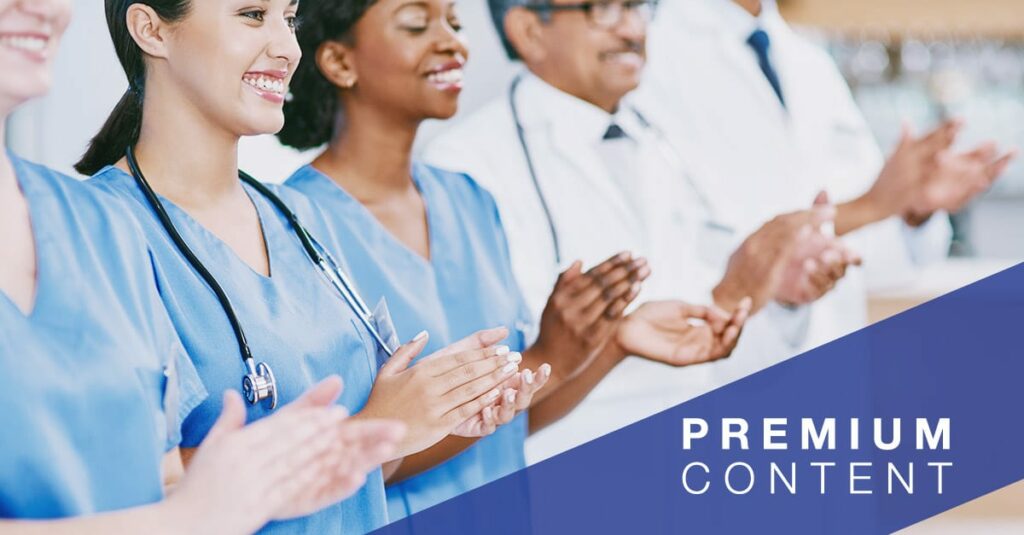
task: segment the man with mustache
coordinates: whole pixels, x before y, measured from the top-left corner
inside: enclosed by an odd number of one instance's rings
[[[435,140],[423,154],[429,164],[466,172],[486,186],[497,200],[509,241],[516,277],[537,316],[563,265],[579,258],[591,266],[617,251],[630,250],[649,259],[652,271],[638,302],[670,300],[713,304],[729,313],[745,306],[748,297],[755,312],[732,359],[749,359],[753,354],[786,351],[786,338],[802,331],[805,313],[799,306],[823,297],[859,258],[839,243],[829,231],[834,211],[824,194],[808,209],[776,217],[745,239],[723,215],[725,210],[706,199],[701,171],[690,161],[694,156],[669,145],[653,117],[638,110],[625,97],[638,85],[645,62],[646,30],[655,6],[648,0],[580,2],[573,0],[489,0],[494,23],[510,57],[521,60],[525,69],[498,99]],[[543,458],[674,405],[714,387],[708,365],[675,368],[631,357],[622,363],[597,361],[554,396],[565,400],[557,414],[534,409],[530,415],[531,431],[537,431],[587,397],[573,413],[530,439],[527,450],[530,461]]]

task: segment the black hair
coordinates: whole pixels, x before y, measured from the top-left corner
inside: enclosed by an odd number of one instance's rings
[[[299,21],[297,35],[303,57],[290,83],[290,97],[284,105],[285,125],[276,137],[284,144],[297,149],[308,149],[318,147],[330,141],[340,108],[338,88],[320,72],[316,59],[317,52],[323,43],[334,40],[349,43],[352,39],[352,29],[376,0],[321,0],[301,2],[298,12]]]
[[[516,61],[521,59],[517,51],[514,46],[508,38],[504,26],[505,19],[509,11],[513,8],[539,5],[543,5],[545,2],[541,0],[487,0],[491,19],[508,59]],[[550,21],[550,14],[546,11],[537,11],[538,15],[544,23]]]
[[[129,32],[127,22],[127,14],[129,7],[137,3],[151,7],[164,22],[176,22],[185,17],[191,8],[191,0],[105,0],[105,9],[108,28],[118,57],[129,83],[128,89],[116,106],[99,132],[91,141],[84,155],[75,166],[76,170],[85,175],[93,175],[107,165],[114,164],[122,158],[127,148],[137,143],[141,128],[146,75],[145,59],[142,51]]]

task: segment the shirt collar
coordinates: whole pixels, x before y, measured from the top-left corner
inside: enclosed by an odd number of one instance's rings
[[[609,126],[615,121],[631,138],[637,139],[642,127],[629,106],[628,102],[625,98],[616,113],[612,114],[584,100],[563,91],[549,84],[535,75],[526,71],[523,76],[517,99],[520,108],[532,108],[536,110],[529,113],[533,121],[521,117],[525,126],[543,120],[549,124],[560,134],[572,138],[600,142]]]
[[[762,9],[760,15],[755,17],[732,0],[690,0],[705,2],[713,17],[717,19],[718,25],[724,32],[739,41],[745,43],[752,33],[758,28],[765,29],[765,21],[776,8],[775,3],[769,0],[763,1]]]

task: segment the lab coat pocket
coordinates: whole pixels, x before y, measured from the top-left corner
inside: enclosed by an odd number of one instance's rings
[[[701,261],[704,265],[716,270],[724,270],[732,253],[736,246],[735,230],[729,226],[711,221],[705,221],[699,228],[696,239],[698,244],[698,254]]]

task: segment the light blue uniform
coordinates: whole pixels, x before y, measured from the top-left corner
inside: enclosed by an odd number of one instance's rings
[[[400,338],[408,339],[424,328],[430,332],[429,344],[422,354],[427,355],[477,331],[498,326],[508,326],[511,334],[508,344],[513,351],[524,351],[531,318],[512,273],[505,236],[493,197],[468,177],[417,164],[412,175],[426,204],[431,260],[426,260],[397,240],[364,206],[312,166],[301,168],[285,184],[303,192],[324,211],[339,241],[332,248],[346,250],[355,282],[370,303],[385,297]],[[523,447],[527,432],[526,415],[519,415],[516,419],[441,466],[388,488],[388,505],[392,521],[409,515],[525,467]]]
[[[377,371],[374,341],[345,303],[327,284],[306,255],[287,220],[266,198],[246,185],[246,190],[257,209],[269,253],[271,278],[256,272],[219,239],[181,209],[166,199],[160,198],[181,236],[220,284],[231,301],[257,362],[266,362],[274,371],[279,391],[279,407],[291,401],[320,380],[333,374],[341,375],[345,383],[340,402],[353,413],[361,409],[368,398]],[[201,378],[210,391],[239,390],[245,370],[231,326],[214,293],[176,248],[130,174],[111,166],[98,173],[91,181],[124,197],[143,226],[161,273],[160,287],[162,299]],[[379,469],[368,477],[367,484],[349,499],[308,517],[268,525],[263,531],[277,533],[332,533],[364,531],[387,522],[383,480]],[[209,431],[221,409],[221,397],[212,395],[184,421],[182,447],[197,446]],[[318,241],[331,243],[321,215],[298,193],[281,188],[277,191]],[[248,407],[249,422],[271,414],[261,405]],[[343,264],[340,251],[330,251]]]
[[[29,207],[37,260],[37,294],[33,310],[26,315],[0,291],[0,408],[0,518],[58,518],[121,509],[159,501],[162,497],[161,463],[164,453],[177,445],[181,419],[206,396],[156,292],[154,266],[137,223],[126,215],[122,201],[57,173],[11,156],[16,175]]]

